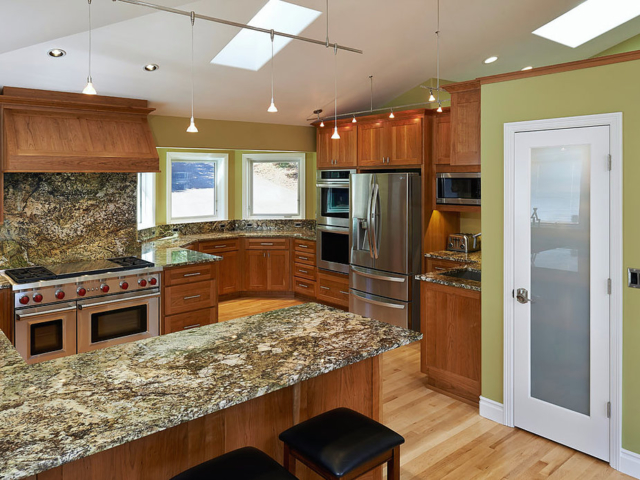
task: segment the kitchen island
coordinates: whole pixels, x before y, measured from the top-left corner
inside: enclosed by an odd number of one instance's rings
[[[40,480],[139,478],[167,479],[181,471],[230,450],[247,445],[255,445],[281,462],[282,446],[277,434],[294,424],[338,406],[347,406],[378,420],[381,414],[381,387],[380,354],[421,339],[420,334],[312,303],[280,310],[27,366],[5,337],[0,335],[0,479],[36,478]],[[299,478],[310,478],[304,467],[299,466]],[[368,476],[380,479],[379,470]]]

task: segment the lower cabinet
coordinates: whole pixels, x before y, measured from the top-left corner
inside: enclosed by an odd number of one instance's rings
[[[424,336],[421,342],[421,371],[427,375],[427,384],[434,389],[470,403],[478,404],[481,391],[481,292],[426,282],[421,282],[421,330]]]
[[[290,264],[290,253],[288,249],[286,250],[245,250],[245,291],[290,291],[290,279],[291,275]]]
[[[317,280],[318,285],[317,294],[317,299],[325,302],[347,308],[349,307],[349,276],[346,274],[334,273],[321,270],[322,271],[318,271]]]
[[[222,261],[218,262],[218,295],[226,295],[236,293],[242,291],[242,278],[241,274],[242,264],[242,258],[240,254],[240,239],[231,239],[208,241],[199,241],[197,250],[201,252],[218,256],[222,258]]]
[[[177,332],[215,323],[217,323],[217,307],[213,307],[211,308],[165,317],[165,334]]]
[[[245,275],[244,290],[249,291],[268,291],[268,263],[266,253],[266,251],[258,250],[247,250],[245,253],[245,260],[244,269]]]

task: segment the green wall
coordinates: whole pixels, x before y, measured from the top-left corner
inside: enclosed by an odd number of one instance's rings
[[[637,82],[640,77],[640,60],[605,66],[486,85],[482,86],[481,140],[482,144],[482,184],[483,280],[482,303],[482,396],[498,402],[503,401],[503,294],[503,124],[510,122],[616,112],[623,112],[624,198],[623,216],[624,228],[623,271],[617,273],[624,277],[627,267],[640,267],[640,250],[637,245],[640,232],[637,204],[637,182],[640,178],[640,89]],[[623,353],[623,448],[640,453],[640,346],[640,291],[624,287],[623,297],[623,328],[624,332]],[[606,94],[598,95],[598,86],[610,84],[613,80],[615,88],[606,89]]]
[[[383,106],[384,107],[395,107],[397,106],[428,102],[429,94],[429,90],[421,87],[422,86],[432,87],[435,88],[437,84],[437,79],[431,78],[397,97]],[[442,90],[440,97],[443,106],[445,107],[449,106],[450,94]],[[454,82],[440,79],[440,85],[442,86]],[[437,103],[432,103],[429,108],[437,108]],[[434,95],[437,99],[437,92],[434,92]]]
[[[637,35],[598,54],[596,57],[622,53],[633,51],[640,50],[640,35]]]

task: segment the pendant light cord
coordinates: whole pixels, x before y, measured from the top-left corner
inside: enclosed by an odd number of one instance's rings
[[[440,104],[440,0],[437,0],[437,28],[436,32],[437,42],[437,91],[438,96],[437,100]]]
[[[330,44],[329,37],[329,0],[326,0],[326,47],[328,48]]]
[[[337,55],[338,47],[337,42],[334,46],[334,121],[334,125],[337,129]]]
[[[371,75],[369,76],[370,82],[370,111],[373,111],[373,75]]]
[[[92,27],[91,6],[92,0],[88,0],[89,10],[88,16],[89,22],[89,47],[88,78],[88,82],[92,82],[91,70],[92,54]]]
[[[193,121],[194,115],[194,31],[195,17],[195,13],[196,12],[192,11],[190,16],[191,24],[191,118]]]
[[[274,99],[274,40],[275,34],[273,28],[271,31],[271,86],[271,102],[273,105]]]

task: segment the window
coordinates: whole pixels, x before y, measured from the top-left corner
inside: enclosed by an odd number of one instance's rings
[[[167,157],[167,223],[185,223],[223,220],[227,219],[227,175],[228,155],[224,154],[192,153],[168,152]]]
[[[282,153],[280,154],[253,154],[243,155],[243,218],[247,219],[268,218],[304,218],[305,206],[305,153]]]
[[[156,177],[155,173],[138,173],[137,177],[138,181],[137,188],[137,226],[139,230],[155,226],[155,190]]]

